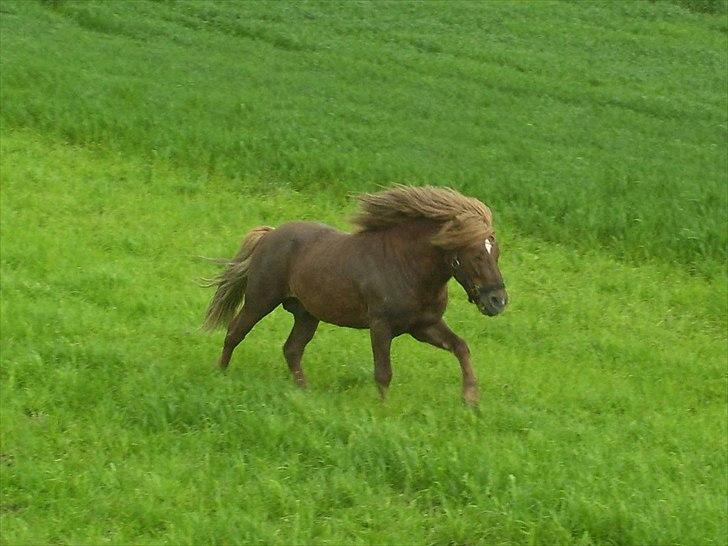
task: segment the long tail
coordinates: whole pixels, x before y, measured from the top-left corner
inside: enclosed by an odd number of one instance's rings
[[[203,328],[210,330],[229,323],[243,302],[248,279],[248,273],[252,254],[262,237],[275,228],[262,226],[253,229],[245,235],[240,249],[234,258],[229,261],[225,260],[218,262],[226,267],[218,275],[212,278],[203,280],[202,285],[206,287],[218,286],[207,310]]]

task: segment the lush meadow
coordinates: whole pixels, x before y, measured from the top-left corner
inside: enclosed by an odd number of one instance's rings
[[[724,2],[489,2],[374,3],[92,2],[3,0],[0,5],[0,153],[1,196],[0,541],[4,544],[603,544],[724,544],[728,535],[726,328],[728,25]],[[294,219],[317,219],[346,229],[352,194],[396,182],[448,184],[483,199],[494,209],[511,303],[503,317],[482,318],[454,284],[446,320],[470,343],[483,396],[475,412],[459,403],[459,369],[452,356],[401,337],[393,346],[394,379],[387,404],[377,401],[367,333],[322,326],[303,359],[311,387],[306,393],[293,388],[280,349],[292,321],[282,309],[265,319],[239,348],[225,377],[213,370],[223,335],[198,331],[209,294],[193,282],[212,271],[198,256],[230,256],[247,228]]]

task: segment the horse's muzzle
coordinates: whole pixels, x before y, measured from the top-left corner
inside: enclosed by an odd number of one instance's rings
[[[478,297],[476,303],[480,312],[488,316],[495,316],[501,313],[505,308],[508,302],[508,296],[504,286],[499,286],[494,288],[480,288],[478,292]]]

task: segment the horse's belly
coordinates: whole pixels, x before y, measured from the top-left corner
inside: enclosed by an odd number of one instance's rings
[[[293,277],[290,288],[292,295],[298,299],[306,310],[321,321],[336,325],[357,328],[367,328],[369,323],[366,304],[359,295],[352,281],[347,278],[320,278],[318,274],[307,273]]]
[[[311,294],[298,293],[294,294],[306,310],[321,321],[340,326],[356,328],[367,328],[369,323],[366,311],[366,307],[351,297],[351,293],[345,295],[336,290],[329,290],[323,289]]]
[[[321,237],[300,247],[297,255],[292,262],[289,275],[289,288],[291,296],[297,298],[306,310],[321,321],[341,326],[357,328],[365,328],[369,326],[367,302],[360,292],[356,279],[361,277],[357,267],[358,261],[347,244],[350,236],[334,232],[324,232]]]

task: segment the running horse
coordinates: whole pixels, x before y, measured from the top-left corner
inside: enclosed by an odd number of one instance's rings
[[[451,331],[442,318],[447,305],[447,282],[453,276],[482,314],[493,316],[504,311],[508,298],[498,264],[500,249],[494,235],[490,210],[480,201],[444,187],[414,187],[399,185],[387,190],[358,196],[359,211],[352,220],[358,229],[353,233],[345,233],[319,223],[298,221],[284,224],[277,228],[258,227],[247,233],[237,254],[216,277],[207,281],[206,286],[217,288],[207,310],[205,324],[208,329],[228,325],[219,364],[225,371],[236,347],[260,320],[280,305],[293,315],[294,324],[282,350],[296,384],[305,389],[306,380],[300,364],[304,350],[314,335],[320,321],[351,328],[369,329],[374,361],[374,376],[380,395],[384,399],[392,377],[390,347],[393,338],[406,333],[421,341],[452,352],[458,359],[462,371],[464,400],[472,405],[478,402],[478,389],[468,346],[464,340]]]

